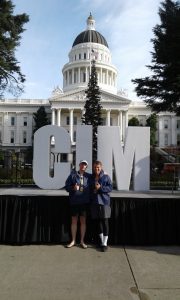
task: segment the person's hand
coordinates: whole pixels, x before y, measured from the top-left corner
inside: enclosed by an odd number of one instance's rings
[[[95,184],[95,189],[98,190],[101,186],[98,182]]]
[[[79,190],[79,185],[76,183],[73,188],[75,191]]]

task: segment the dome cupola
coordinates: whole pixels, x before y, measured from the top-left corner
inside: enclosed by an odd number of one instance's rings
[[[108,49],[108,44],[106,40],[103,36],[102,34],[95,30],[95,21],[90,12],[90,15],[87,20],[87,29],[79,34],[75,39],[72,46],[73,47],[79,44],[86,43],[94,43],[101,44],[107,47]]]

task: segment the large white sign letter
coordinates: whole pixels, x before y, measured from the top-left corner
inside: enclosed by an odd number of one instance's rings
[[[112,174],[113,160],[114,162],[115,174],[116,178],[117,188],[119,190],[129,190],[132,171],[133,168],[133,186],[134,190],[138,191],[143,190],[149,190],[149,181],[150,173],[149,175],[150,163],[149,159],[150,149],[150,127],[128,127],[125,142],[124,149],[123,149],[121,140],[120,135],[120,127],[114,126],[109,127],[105,126],[98,126],[98,159],[103,162],[104,170],[108,172],[112,179]]]
[[[40,188],[47,189],[59,189],[63,187],[65,183],[65,181],[68,176],[70,172],[70,163],[62,163],[56,160],[55,158],[54,163],[54,175],[55,176],[51,177],[50,171],[51,151],[57,159],[58,154],[63,153],[70,153],[71,151],[70,135],[64,128],[54,125],[48,125],[41,128],[35,132],[34,137],[34,145],[33,168],[33,177],[35,182]],[[53,136],[54,138],[54,145],[51,150],[51,142]]]

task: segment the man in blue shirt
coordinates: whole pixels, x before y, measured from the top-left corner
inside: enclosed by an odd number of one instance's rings
[[[70,192],[69,193],[70,206],[71,214],[71,234],[72,238],[71,242],[65,247],[69,248],[73,247],[76,243],[76,238],[78,218],[80,219],[80,235],[81,233],[80,246],[84,249],[88,248],[84,241],[85,234],[86,230],[86,218],[87,210],[90,199],[90,187],[91,175],[88,173],[86,171],[88,164],[89,163],[85,160],[81,160],[79,164],[79,170],[74,172],[74,169],[68,177],[65,184],[66,191]]]

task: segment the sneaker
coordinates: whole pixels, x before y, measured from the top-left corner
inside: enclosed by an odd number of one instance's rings
[[[108,248],[107,246],[101,246],[101,252],[105,252],[109,249]]]

